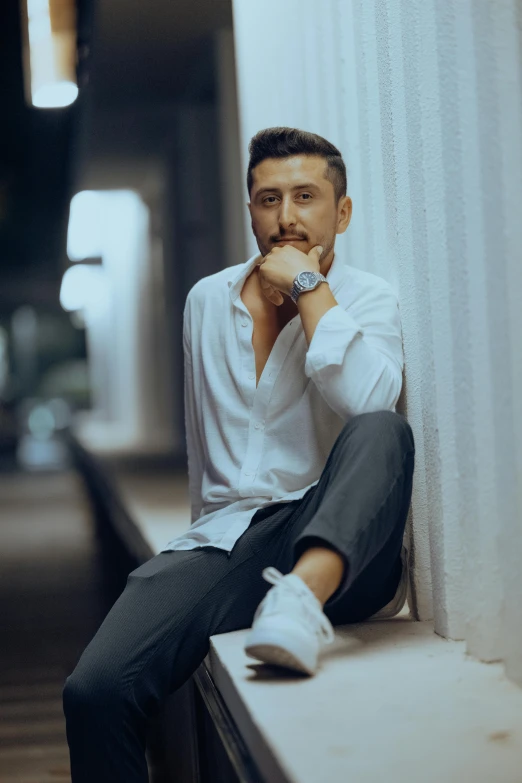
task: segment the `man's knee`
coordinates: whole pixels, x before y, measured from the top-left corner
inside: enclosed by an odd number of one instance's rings
[[[80,714],[84,720],[91,712],[94,717],[110,712],[119,711],[130,699],[121,679],[111,672],[108,661],[103,668],[96,666],[77,668],[66,679],[62,694],[64,714],[69,718]]]
[[[352,432],[354,427],[364,432],[365,437],[378,438],[378,442],[383,442],[383,440],[390,440],[396,444],[397,440],[405,451],[415,451],[414,437],[412,429],[408,421],[403,415],[396,412],[385,409],[376,411],[359,414],[346,422],[343,429],[347,432]]]

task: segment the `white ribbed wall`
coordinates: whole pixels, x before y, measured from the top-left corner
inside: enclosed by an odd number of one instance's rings
[[[505,660],[508,675],[522,684],[522,111],[521,4],[515,0],[268,0],[258,3],[233,0],[242,161],[246,172],[248,141],[258,129],[283,124],[319,133],[340,147],[347,165],[354,215],[346,235],[338,237],[336,249],[349,263],[389,279],[400,296],[406,361],[405,385],[401,405],[413,428],[416,442],[416,465],[412,507],[416,592],[420,620],[433,617],[438,634],[467,641],[469,652],[484,660]],[[244,213],[250,253],[257,251],[246,207]]]

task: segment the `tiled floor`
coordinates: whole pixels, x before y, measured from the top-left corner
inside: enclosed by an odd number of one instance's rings
[[[53,783],[70,780],[69,759],[62,705],[62,689],[66,677],[73,670],[78,658],[122,588],[120,568],[125,570],[125,562],[105,539],[102,547],[81,480],[74,472],[50,474],[0,473],[0,783]]]

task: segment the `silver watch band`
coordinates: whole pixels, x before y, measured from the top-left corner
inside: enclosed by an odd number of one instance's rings
[[[314,290],[323,282],[329,283],[325,276],[320,273],[314,272],[312,273],[316,278],[316,283],[311,287],[304,286],[300,284],[298,280],[300,273],[294,278],[293,284],[290,295],[295,304],[300,294],[303,292]],[[307,269],[302,271],[308,271]]]

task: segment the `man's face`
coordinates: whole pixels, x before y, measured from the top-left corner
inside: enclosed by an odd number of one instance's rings
[[[336,206],[333,184],[324,177],[326,160],[319,156],[296,155],[288,158],[272,158],[264,160],[252,170],[253,182],[249,206],[252,227],[260,252],[265,255],[276,246],[291,244],[306,254],[316,245],[322,245],[321,266],[332,261],[336,234],[345,232],[351,218],[352,204],[350,197],[341,198]]]

